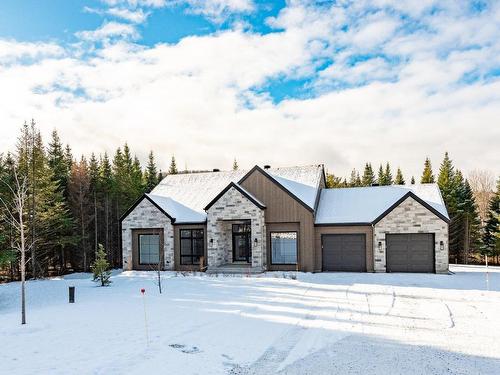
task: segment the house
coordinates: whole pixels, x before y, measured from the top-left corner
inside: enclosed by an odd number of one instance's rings
[[[448,215],[438,187],[434,184],[327,189],[323,165],[277,168],[256,166],[248,171],[223,171],[170,175],[164,178],[152,192],[141,197],[121,218],[123,269],[150,270],[160,266],[167,270],[196,270],[205,265],[208,272],[230,271],[259,272],[270,270],[389,272],[429,272],[444,273],[448,271]]]

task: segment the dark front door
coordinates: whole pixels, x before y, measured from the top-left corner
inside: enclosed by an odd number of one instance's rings
[[[251,238],[250,223],[246,223],[244,224],[233,224],[232,228],[233,256],[233,261],[240,261],[251,262]]]
[[[329,271],[363,272],[366,272],[366,239],[364,234],[330,234],[322,236],[323,271]]]

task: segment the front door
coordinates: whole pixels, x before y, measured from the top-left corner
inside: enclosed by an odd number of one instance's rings
[[[250,263],[251,261],[251,236],[250,223],[246,223],[242,224],[233,224],[232,228],[233,250],[233,262],[244,261]]]

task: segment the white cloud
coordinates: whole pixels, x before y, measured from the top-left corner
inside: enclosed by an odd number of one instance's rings
[[[105,41],[116,37],[136,39],[138,35],[137,31],[133,25],[123,23],[115,22],[105,22],[102,26],[95,30],[90,30],[77,32],[76,35],[80,39],[88,41]]]
[[[472,70],[482,74],[500,64],[499,20],[495,8],[485,14],[471,15],[451,4],[449,10],[426,16],[421,20],[428,26],[407,34],[395,18],[392,7],[385,13],[363,12],[361,8],[339,7],[316,9],[303,2],[295,2],[268,23],[278,31],[265,35],[235,30],[182,39],[178,44],[160,44],[149,48],[128,41],[133,33],[90,34],[91,39],[108,38],[112,35],[124,35],[124,40],[106,43],[92,52],[92,58],[80,59],[69,53],[42,55],[35,63],[0,66],[0,124],[4,125],[0,151],[13,147],[19,126],[26,119],[35,117],[46,135],[56,126],[64,139],[73,146],[75,153],[110,152],[126,140],[144,161],[150,148],[156,152],[162,168],[166,168],[171,154],[175,153],[180,165],[192,168],[229,168],[234,156],[244,168],[255,163],[281,165],[325,162],[336,174],[347,174],[352,167],[362,167],[365,161],[377,163],[388,161],[395,167],[400,166],[407,175],[420,175],[424,156],[430,156],[436,169],[445,150],[449,151],[456,164],[465,171],[481,166],[499,172],[498,140],[500,136],[500,79],[490,79],[464,84],[459,82],[463,75]],[[277,77],[313,77],[311,84],[320,94],[308,99],[293,99],[274,104],[266,93],[258,94],[252,90]],[[315,78],[314,73],[318,59],[331,58],[334,63]],[[395,64],[376,54],[373,50],[402,58]],[[412,14],[424,14],[427,8],[411,7]],[[347,87],[330,89],[335,82],[347,82]],[[382,37],[366,35],[367,26],[376,35],[379,27]],[[14,43],[5,50],[27,49]],[[366,54],[362,60],[352,63],[351,57]]]
[[[201,14],[217,22],[221,22],[229,15],[233,13],[247,13],[253,11],[255,8],[253,0],[181,0],[176,3],[185,3],[190,7],[189,11],[197,14]]]
[[[118,17],[131,22],[139,24],[139,23],[143,23],[147,18],[149,13],[145,13],[142,9],[139,9],[134,11],[124,8],[116,8],[114,7],[107,10],[106,13],[113,16]]]
[[[23,59],[42,59],[48,57],[53,57],[62,56],[64,53],[64,48],[54,43],[45,43],[41,42],[37,43],[19,42],[12,40],[6,40],[0,39],[0,64],[7,64]]]

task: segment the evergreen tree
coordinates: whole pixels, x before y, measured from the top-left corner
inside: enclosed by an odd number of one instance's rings
[[[326,184],[327,188],[334,188],[345,187],[345,183],[343,183],[341,178],[340,177],[336,177],[334,174],[326,173]]]
[[[500,187],[500,177],[497,183],[496,191],[491,198],[489,202],[489,209],[486,222],[484,227],[483,236],[483,244],[482,253],[486,255],[492,256],[496,256],[498,262],[498,256],[500,256]]]
[[[239,168],[236,158],[235,158],[233,162],[233,166],[232,167],[233,171],[235,171],[239,169]]]
[[[401,169],[398,167],[394,183],[397,185],[405,185],[405,182]]]
[[[378,181],[377,181],[380,186],[387,185],[386,181],[386,177],[382,164],[380,164],[378,172]]]
[[[350,187],[356,187],[361,186],[361,179],[359,173],[356,169],[353,169],[351,173],[350,178],[348,185]]]
[[[90,263],[89,246],[89,227],[93,219],[92,198],[91,185],[88,167],[86,159],[82,156],[81,160],[77,163],[73,163],[69,183],[69,200],[71,208],[77,224],[79,237],[79,251],[73,254],[72,264],[81,265],[84,271],[87,271]]]
[[[148,162],[145,173],[145,185],[146,183],[145,190],[147,193],[151,192],[158,183],[159,182],[157,168],[155,163],[153,151],[150,151],[148,159]]]
[[[365,166],[363,176],[361,182],[362,182],[362,186],[372,186],[375,182],[375,176],[372,169],[371,163],[366,163]]]
[[[385,185],[392,185],[393,183],[393,179],[391,169],[389,164],[387,161],[384,173]]]
[[[421,179],[421,183],[434,183],[435,181],[432,169],[432,167],[430,159],[427,157],[424,163],[424,170]]]
[[[96,255],[96,259],[91,266],[91,269],[93,273],[93,281],[98,282],[103,286],[107,286],[111,284],[111,280],[110,279],[111,275],[111,271],[109,270],[110,266],[106,258],[106,253],[102,245],[103,244],[99,244],[97,253]]]
[[[88,170],[90,186],[90,190],[92,202],[92,208],[93,212],[92,216],[93,220],[91,229],[94,235],[94,251],[97,251],[98,242],[99,220],[99,214],[100,206],[99,202],[100,196],[100,178],[99,163],[94,153],[92,153],[89,162],[88,166]]]
[[[175,156],[172,156],[171,162],[168,174],[177,174],[178,172],[176,164]]]
[[[17,162],[19,174],[27,179],[30,194],[29,211],[30,211],[27,238],[31,246],[31,275],[36,278],[40,274],[46,274],[49,267],[56,267],[62,263],[63,251],[64,247],[74,241],[71,234],[72,222],[63,194],[50,166],[41,135],[36,126],[33,119],[28,127],[26,122],[22,128],[17,147]],[[59,255],[59,262],[55,262]]]
[[[99,171],[100,191],[102,195],[102,212],[104,220],[103,233],[106,247],[104,248],[109,252],[108,257],[111,261],[115,261],[112,255],[111,247],[112,231],[112,197],[114,186],[113,174],[111,164],[106,152],[102,158],[101,158],[99,166]]]
[[[445,152],[444,158],[440,166],[440,168],[437,182],[439,187],[445,204],[450,215],[452,214],[455,208],[454,195],[455,187],[456,189],[455,173],[452,161],[449,157],[448,152]]]
[[[68,182],[69,178],[70,170],[70,166],[67,160],[67,156],[65,155],[65,151],[61,142],[58,134],[55,129],[52,133],[52,138],[48,145],[47,156],[48,154],[48,163],[50,168],[51,168],[54,179],[54,181],[58,186],[58,190],[62,192],[65,197],[67,197]]]

